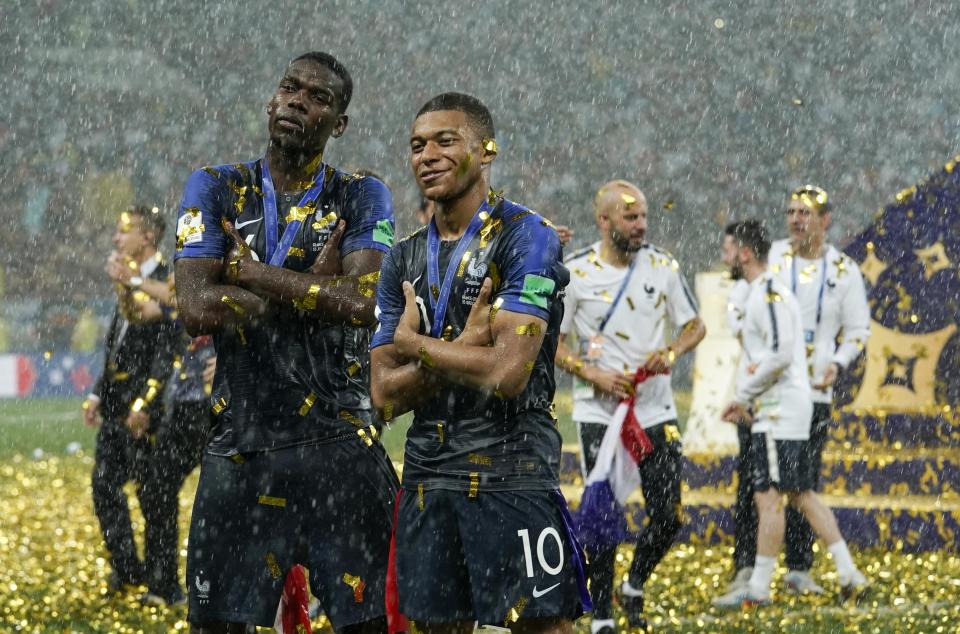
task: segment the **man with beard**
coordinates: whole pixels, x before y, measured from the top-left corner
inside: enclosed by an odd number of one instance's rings
[[[723,246],[723,260],[730,267],[732,277],[745,279],[750,288],[742,304],[742,325],[739,332],[743,352],[738,369],[734,397],[721,414],[722,420],[750,427],[751,435],[748,449],[741,456],[748,466],[740,474],[750,476],[757,513],[756,550],[755,562],[747,584],[713,600],[716,607],[735,608],[743,604],[762,605],[770,602],[770,584],[784,533],[785,517],[782,495],[786,494],[789,504],[800,512],[827,546],[837,569],[843,600],[859,597],[867,587],[867,581],[855,565],[832,512],[819,499],[813,490],[807,445],[810,433],[812,411],[800,305],[786,286],[766,269],[770,243],[760,222],[753,220],[730,224],[727,228]]]
[[[575,376],[573,419],[578,423],[584,478],[593,469],[604,433],[619,403],[635,392],[634,413],[652,443],[653,451],[639,465],[648,521],[640,534],[628,578],[620,585],[621,602],[633,627],[645,627],[643,585],[667,552],[681,527],[681,445],[669,373],[677,359],[697,346],[706,330],[697,313],[697,306],[675,259],[667,252],[646,242],[647,200],[634,184],[616,179],[599,188],[593,208],[601,240],[566,261],[572,277],[564,302],[565,308],[555,363]],[[615,631],[611,603],[616,544],[594,544],[589,546],[591,589],[594,600],[592,633]],[[669,346],[665,340],[667,318],[680,332]],[[652,376],[635,385],[638,368]],[[572,332],[577,337],[577,351],[567,339]]]
[[[437,203],[431,223],[397,244],[384,261],[378,293],[380,324],[372,342],[372,398],[386,419],[414,409],[404,457],[403,489],[396,528],[396,566],[400,608],[424,632],[473,632],[475,622],[500,625],[524,632],[571,632],[571,622],[590,604],[582,574],[582,556],[569,531],[565,504],[557,489],[561,438],[551,411],[555,386],[552,363],[562,311],[561,294],[568,281],[557,233],[541,216],[490,191],[489,171],[497,150],[491,113],[477,98],[459,93],[443,93],[428,101],[416,115],[410,140],[411,166],[423,195]]]
[[[854,361],[863,349],[869,336],[869,310],[862,276],[856,263],[828,242],[826,233],[832,218],[832,204],[826,191],[816,186],[806,185],[791,192],[785,215],[789,238],[772,242],[769,256],[770,270],[781,282],[789,287],[801,306],[807,364],[813,404],[808,460],[814,490],[819,490],[822,452],[826,443],[831,418],[832,387],[840,371]],[[813,562],[812,546],[814,537],[809,525],[795,509],[788,507],[786,531],[786,561],[789,571],[784,578],[787,589],[793,592],[821,594],[825,591],[808,574]],[[753,565],[756,524],[753,514],[749,478],[742,478],[738,490],[735,565],[737,575],[728,592],[746,584]],[[746,281],[740,281],[732,292],[729,304],[732,331],[739,332],[740,307],[749,289]],[[749,429],[740,425],[738,431],[741,447],[749,444]]]
[[[368,349],[380,263],[393,238],[392,201],[384,184],[375,178],[349,175],[321,162],[327,139],[340,137],[347,127],[352,81],[344,65],[326,53],[307,53],[291,61],[267,107],[270,141],[264,158],[241,164],[206,167],[193,173],[185,188],[177,232],[176,278],[180,316],[191,335],[213,334],[217,355],[214,410],[217,418],[203,461],[191,526],[188,557],[189,615],[192,632],[243,632],[245,623],[272,626],[287,570],[299,563],[310,569],[310,585],[336,630],[347,632],[385,631],[385,582],[397,476],[378,439],[368,393]]]

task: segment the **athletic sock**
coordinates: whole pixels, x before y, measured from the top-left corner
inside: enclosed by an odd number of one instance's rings
[[[750,593],[757,597],[767,597],[770,591],[770,587],[774,570],[776,565],[776,557],[772,557],[757,555],[755,559],[754,567],[749,582]]]
[[[857,570],[845,540],[842,539],[828,546],[828,550],[832,556],[838,573],[841,584],[847,583],[856,574]]]
[[[642,588],[638,589],[632,586],[628,581],[624,581],[621,587],[621,593],[629,597],[638,597],[643,596],[644,593]]]
[[[591,624],[591,634],[597,634],[601,629],[605,627],[609,627],[615,630],[615,623],[614,619],[594,619]]]

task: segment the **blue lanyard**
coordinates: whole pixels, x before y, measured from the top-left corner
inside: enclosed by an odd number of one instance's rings
[[[635,253],[633,259],[629,266],[623,281],[622,282],[615,297],[601,323],[598,330],[598,334],[602,334],[608,322],[612,316],[617,306],[621,300],[629,283],[635,268],[636,263],[639,259],[639,253]]]
[[[439,279],[439,258],[440,240],[435,218],[432,218],[428,226],[427,245],[427,275],[429,287],[428,292],[434,314],[431,330],[431,336],[438,339],[443,330],[445,315],[455,273],[464,254],[483,225],[489,220],[492,209],[489,203],[485,200],[471,220],[465,232],[459,239],[456,247],[447,265],[442,285]]]
[[[823,300],[826,282],[827,272],[827,258],[825,250],[822,262],[822,271],[819,290],[818,289],[816,316],[815,326],[818,327],[821,321]],[[796,297],[798,281],[797,258],[794,254],[791,258],[792,291]]]
[[[268,167],[266,157],[261,161],[262,167],[263,210],[266,233],[266,251],[264,259],[267,263],[273,266],[282,267],[284,262],[304,220],[304,216],[290,215],[278,247],[278,215],[275,188]],[[316,200],[324,190],[325,172],[325,165],[321,163],[314,177],[314,184],[304,195],[296,207],[301,208],[315,205]]]

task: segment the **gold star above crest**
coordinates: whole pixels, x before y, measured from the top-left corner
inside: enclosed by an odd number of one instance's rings
[[[924,276],[925,280],[929,280],[939,271],[950,268],[951,262],[945,251],[942,241],[938,241],[934,244],[922,249],[915,249],[914,252],[923,265],[924,269]]]

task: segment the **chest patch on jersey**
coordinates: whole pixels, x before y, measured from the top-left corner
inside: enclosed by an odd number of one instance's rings
[[[388,247],[392,247],[394,243],[394,229],[392,223],[386,219],[381,219],[376,223],[372,237],[375,242],[383,244]]]
[[[176,236],[177,236],[177,249],[180,250],[186,245],[196,243],[202,241],[205,228],[200,210],[196,208],[188,208],[178,220]]]

